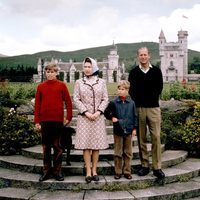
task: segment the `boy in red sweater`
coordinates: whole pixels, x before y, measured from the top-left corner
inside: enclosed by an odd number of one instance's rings
[[[48,179],[53,175],[55,179],[63,182],[64,178],[61,172],[62,156],[63,150],[60,144],[60,140],[62,132],[63,124],[66,125],[71,121],[72,117],[72,104],[70,96],[67,88],[65,84],[56,78],[58,69],[55,64],[50,64],[45,67],[45,73],[47,80],[44,82],[38,85],[35,98],[35,107],[34,118],[35,128],[39,130],[41,129],[42,140],[43,154],[43,175],[39,179],[39,181],[44,181]],[[53,164],[52,168],[51,153],[51,148],[52,146],[54,151]],[[67,110],[67,114],[66,119],[64,119],[64,102]]]

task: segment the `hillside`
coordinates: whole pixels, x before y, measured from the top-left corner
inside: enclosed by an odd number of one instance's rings
[[[37,62],[39,58],[42,58],[46,60],[51,60],[52,57],[59,59],[63,61],[70,61],[68,60],[72,59],[75,61],[82,61],[86,56],[90,56],[95,58],[100,61],[105,58],[107,58],[107,56],[111,47],[111,45],[107,46],[104,46],[85,49],[74,51],[66,52],[54,51],[50,51],[40,52],[33,54],[22,55],[18,56],[6,57],[0,57],[0,68],[5,67],[17,67],[18,65],[29,66],[37,67]],[[129,68],[135,63],[136,59],[136,52],[139,47],[146,46],[150,49],[151,53],[152,61],[153,65],[160,61],[159,56],[159,44],[154,42],[143,42],[141,43],[122,43],[116,44],[118,48],[118,55],[119,53],[120,62],[124,62],[127,69],[131,69]],[[189,50],[189,64],[193,59],[193,57],[200,57],[200,52]]]
[[[0,57],[8,57],[6,55],[0,54]]]

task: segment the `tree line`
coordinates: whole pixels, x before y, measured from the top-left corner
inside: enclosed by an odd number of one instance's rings
[[[0,78],[5,80],[6,79],[12,82],[28,82],[32,81],[33,75],[33,74],[37,74],[37,69],[35,67],[31,66],[23,66],[23,64],[21,65],[16,66],[18,67],[7,67],[0,66]]]

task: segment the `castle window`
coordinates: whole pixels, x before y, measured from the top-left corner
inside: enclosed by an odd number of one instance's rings
[[[173,61],[170,61],[170,66],[169,64],[168,70],[174,70],[175,69],[173,65]]]
[[[170,57],[173,57],[173,54],[170,54]]]

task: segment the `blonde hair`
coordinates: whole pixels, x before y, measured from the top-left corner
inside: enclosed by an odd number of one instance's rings
[[[148,54],[150,54],[150,52],[148,48],[146,47],[140,47],[137,51],[137,55],[139,55],[140,50],[147,50]]]
[[[130,86],[130,85],[129,81],[125,80],[122,80],[118,82],[117,88],[122,87],[126,89],[127,90],[129,90]]]
[[[52,63],[50,63],[46,65],[45,68],[46,72],[48,70],[55,70],[53,71],[58,72],[58,68],[56,64]]]

